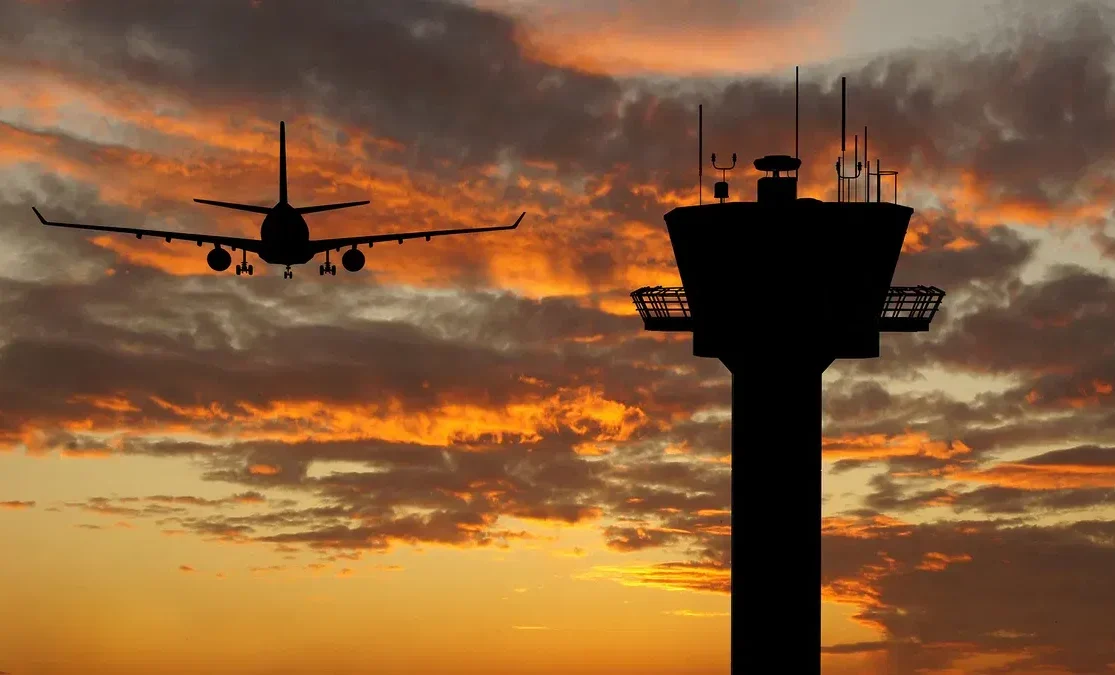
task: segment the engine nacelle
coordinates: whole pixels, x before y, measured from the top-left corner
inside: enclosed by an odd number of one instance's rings
[[[356,249],[350,249],[343,254],[342,259],[342,264],[345,269],[350,272],[356,272],[362,269],[365,264],[365,255],[360,251]]]
[[[211,269],[220,272],[228,269],[231,264],[231,256],[227,250],[219,248],[214,248],[207,254],[207,262]]]

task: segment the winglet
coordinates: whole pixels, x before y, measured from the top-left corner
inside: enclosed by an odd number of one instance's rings
[[[526,212],[523,212],[518,218],[515,222],[510,228],[511,229],[516,229],[526,214]]]
[[[33,206],[32,209],[39,220],[42,224],[46,225],[50,224],[41,214],[36,207]]]

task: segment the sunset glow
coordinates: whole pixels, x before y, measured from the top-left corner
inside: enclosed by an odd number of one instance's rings
[[[1103,0],[1001,10],[995,31],[973,33],[961,17],[933,23],[944,35],[900,49],[866,48],[865,29],[915,32],[902,18],[922,5],[854,0],[669,2],[504,0],[308,3],[280,0],[7,2],[0,21],[0,215],[0,626],[0,675],[288,674],[697,675],[728,672],[730,623],[763,621],[761,606],[732,611],[733,469],[770,505],[742,515],[742,553],[759,568],[773,557],[799,564],[793,552],[771,551],[746,527],[750,518],[781,523],[779,480],[753,468],[755,454],[817,451],[751,443],[731,454],[731,377],[719,361],[694,357],[690,335],[645,332],[628,295],[636,287],[681,285],[662,214],[710,196],[719,174],[707,166],[697,185],[697,104],[704,104],[704,153],[739,154],[732,199],[754,199],[754,157],[792,152],[793,66],[801,63],[801,196],[835,199],[840,74],[848,77],[850,135],[870,125],[872,162],[899,173],[899,201],[915,209],[893,284],[935,284],[949,294],[929,333],[882,335],[880,359],[835,362],[824,375],[820,664],[825,675],[1089,674],[1115,672],[1110,624],[1115,560],[1115,164],[1115,7]],[[286,124],[290,200],[298,206],[369,199],[364,207],[306,215],[313,238],[508,224],[527,211],[518,230],[363,245],[365,269],[320,277],[315,259],[289,279],[253,255],[253,277],[211,271],[204,248],[188,242],[42,227],[30,207],[56,220],[258,238],[262,217],[193,203],[196,198],[272,206],[278,197],[278,120]],[[775,284],[741,293],[740,322],[754,330],[745,294],[780,292]],[[735,384],[761,396],[767,383],[743,376]],[[779,425],[742,414],[735,425]],[[745,589],[765,581],[740,573]]]

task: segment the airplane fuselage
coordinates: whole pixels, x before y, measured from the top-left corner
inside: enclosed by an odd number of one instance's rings
[[[308,245],[310,236],[308,226],[303,216],[287,203],[279,202],[265,217],[260,229],[260,238],[264,245],[259,257],[266,263],[284,265],[300,265],[309,262],[314,256]]]

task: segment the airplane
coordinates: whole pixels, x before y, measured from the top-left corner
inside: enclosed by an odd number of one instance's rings
[[[31,207],[41,223],[48,226],[132,234],[139,238],[145,236],[160,237],[169,242],[173,240],[194,241],[200,247],[206,244],[215,246],[207,255],[207,263],[213,271],[222,272],[231,265],[231,256],[225,246],[233,251],[242,250],[242,263],[236,265],[236,274],[253,275],[254,269],[247,259],[248,252],[256,254],[266,263],[285,266],[284,279],[293,278],[292,266],[305,264],[321,253],[325,252],[325,263],[319,266],[319,275],[336,275],[336,266],[330,262],[329,251],[352,247],[342,255],[342,266],[351,273],[364,268],[365,256],[357,247],[366,244],[370,249],[375,243],[396,240],[401,245],[404,240],[424,237],[427,241],[436,236],[476,233],[516,229],[526,214],[522,213],[512,225],[487,227],[423,231],[312,240],[309,235],[309,228],[303,215],[370,204],[368,200],[300,207],[291,206],[287,200],[285,122],[280,121],[279,176],[279,202],[270,207],[201,199],[193,199],[197,203],[265,215],[258,239],[144,229],[57,222],[45,219],[36,207]]]

